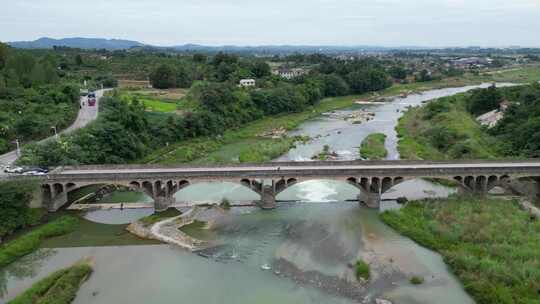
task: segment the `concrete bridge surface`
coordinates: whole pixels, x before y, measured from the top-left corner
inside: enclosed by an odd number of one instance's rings
[[[67,194],[71,191],[86,186],[100,184],[111,184],[124,186],[137,191],[141,191],[153,198],[157,210],[163,210],[175,203],[175,193],[193,184],[205,182],[231,182],[240,184],[258,193],[261,197],[259,204],[261,208],[276,208],[276,195],[293,185],[309,180],[335,180],[345,182],[359,189],[358,201],[376,209],[379,205],[380,196],[394,186],[409,180],[419,178],[434,178],[455,181],[463,191],[485,193],[496,186],[504,187],[513,182],[524,178],[536,181],[536,187],[540,192],[540,160],[467,160],[465,161],[357,161],[323,162],[280,162],[260,164],[244,164],[205,166],[118,165],[109,165],[66,167],[59,167],[40,179],[42,200],[42,205],[52,211],[57,210],[67,202]]]

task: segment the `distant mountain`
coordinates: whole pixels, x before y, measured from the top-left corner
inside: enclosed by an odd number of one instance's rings
[[[115,50],[128,49],[134,47],[141,47],[145,45],[136,41],[116,39],[88,38],[78,38],[80,37],[57,39],[44,37],[33,41],[25,41],[9,42],[8,44],[16,48],[36,49],[40,48],[47,49],[53,48],[55,46],[60,46],[85,49],[100,49]]]

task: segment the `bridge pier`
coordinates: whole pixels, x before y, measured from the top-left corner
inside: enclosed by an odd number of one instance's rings
[[[164,211],[166,210],[175,203],[175,197],[173,196],[159,196],[154,198],[154,207],[155,211]]]
[[[67,191],[66,191],[59,193],[47,200],[43,199],[46,203],[43,205],[47,206],[47,210],[50,212],[55,212],[57,211],[63,206],[67,203],[68,199]]]
[[[377,209],[381,206],[380,205],[381,196],[379,193],[367,192],[361,191],[358,195],[357,197],[359,204],[363,204],[370,208]]]
[[[276,200],[276,196],[273,185],[271,186],[267,185],[263,187],[261,195],[260,207],[263,209],[275,209],[277,206]]]

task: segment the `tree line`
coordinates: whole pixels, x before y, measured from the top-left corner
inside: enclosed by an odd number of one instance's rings
[[[339,96],[351,93],[362,93],[381,89],[390,85],[389,77],[383,70],[372,64],[359,64],[345,68],[347,80],[332,71],[327,74],[317,71],[293,80],[287,80],[272,76],[268,76],[269,72],[262,73],[261,85],[258,89],[248,90],[238,87],[234,81],[199,81],[190,88],[189,97],[198,101],[199,107],[194,111],[181,116],[172,114],[158,115],[144,111],[144,107],[135,97],[130,101],[124,102],[117,96],[106,98],[101,103],[104,109],[98,121],[86,128],[68,136],[62,136],[60,140],[31,145],[24,149],[20,164],[61,165],[111,163],[123,163],[137,160],[151,152],[152,147],[161,146],[165,144],[198,137],[211,137],[218,136],[228,129],[238,128],[249,122],[259,119],[265,116],[303,111],[319,102],[322,98],[330,96]],[[204,59],[206,63],[213,66],[238,65],[238,60],[228,55],[219,55],[211,59]]]

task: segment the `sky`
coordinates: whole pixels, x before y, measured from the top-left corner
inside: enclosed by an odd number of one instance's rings
[[[71,37],[114,38],[136,40],[147,44],[167,46],[191,43],[210,45],[326,45],[429,46],[434,47],[457,46],[521,46],[540,47],[540,0],[249,0],[7,0],[0,0],[0,41],[34,40],[40,37],[64,38]]]

